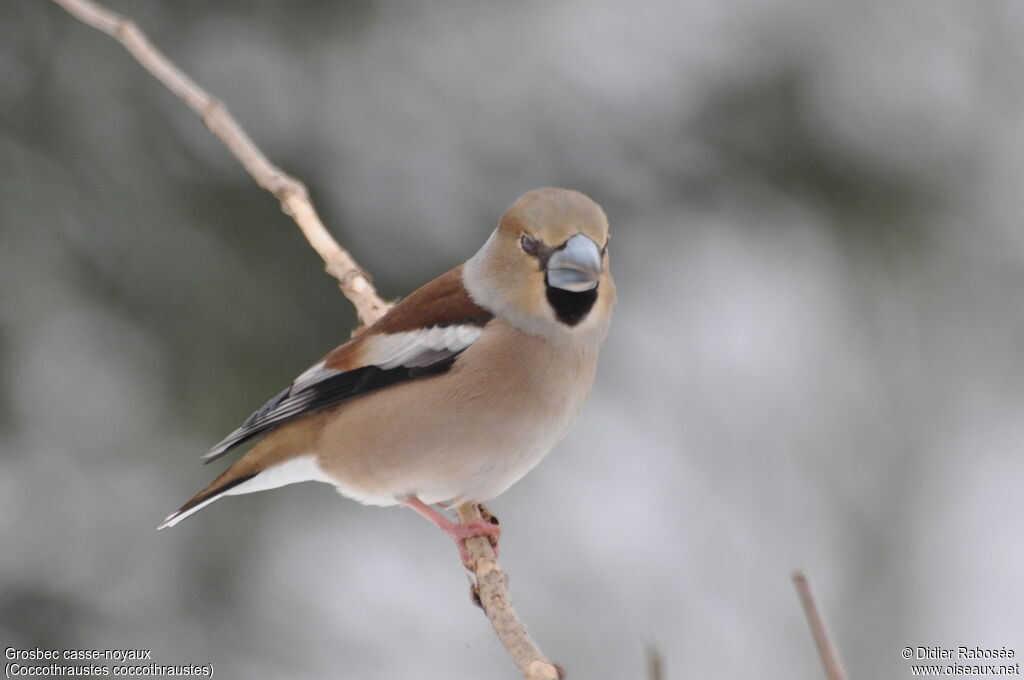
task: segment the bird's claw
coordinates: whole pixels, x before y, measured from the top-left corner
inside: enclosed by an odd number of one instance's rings
[[[474,571],[474,564],[466,546],[466,540],[482,536],[487,537],[497,557],[501,531],[500,527],[488,521],[477,520],[472,522],[455,524],[446,529],[446,533],[455,541],[459,551],[460,557],[465,567],[470,571]]]

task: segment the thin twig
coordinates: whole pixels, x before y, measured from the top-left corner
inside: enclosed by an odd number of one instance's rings
[[[324,261],[326,271],[338,280],[342,292],[354,305],[362,323],[369,326],[390,308],[377,294],[368,276],[328,232],[316,212],[304,184],[284,172],[268,160],[219,100],[215,99],[157,50],[133,21],[90,0],[53,0],[77,19],[117,39],[149,71],[199,116],[214,135],[218,137],[261,187],[273,193],[281,203],[282,209],[296,221],[307,240]],[[565,675],[540,653],[513,609],[506,579],[487,538],[469,540],[467,547],[476,564],[476,577],[482,606],[495,632],[527,680],[558,680]],[[465,522],[482,519],[478,506],[459,508],[460,521]]]
[[[647,680],[664,680],[663,661],[662,655],[656,646],[651,644],[646,647],[647,673]]]
[[[807,579],[803,571],[795,571],[792,577],[795,586],[825,670],[825,674],[828,680],[845,680],[846,676],[841,664],[837,651],[832,641],[827,628],[821,616]]]
[[[489,540],[485,537],[477,537],[465,541],[474,568],[476,591],[481,605],[497,635],[508,652],[527,680],[559,680],[564,677],[564,672],[555,664],[546,658],[529,635],[524,624],[520,621],[513,607],[508,589],[508,577],[502,570]],[[465,523],[484,521],[484,516],[478,504],[463,504],[456,509],[460,522]]]
[[[273,194],[280,202],[282,210],[293,218],[312,247],[324,261],[326,271],[338,280],[340,289],[356,308],[357,314],[364,325],[369,325],[387,311],[389,305],[379,297],[367,274],[360,269],[348,252],[341,248],[322,223],[310,199],[305,185],[270,162],[241,127],[221,101],[213,97],[159,51],[131,19],[110,10],[90,0],[53,0],[76,18],[118,40],[136,60],[200,117],[211,133],[218,137],[260,186]]]

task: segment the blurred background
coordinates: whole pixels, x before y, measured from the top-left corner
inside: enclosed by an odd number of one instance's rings
[[[1010,1],[641,0],[637,2],[221,2],[119,0],[160,48],[227,104],[271,159],[306,181],[327,224],[392,300],[472,255],[517,195],[544,184],[578,188],[602,203],[611,218],[620,301],[592,399],[569,437],[543,465],[491,505],[504,522],[503,555],[517,606],[542,648],[578,678],[642,678],[644,644],[662,649],[668,678],[823,677],[789,578],[794,567],[807,569],[853,678],[909,678],[903,646],[1006,646],[1023,654],[1024,380],[1024,80],[1024,4]],[[8,0],[0,6],[0,635],[4,647],[149,648],[159,663],[212,663],[219,678],[517,678],[481,613],[469,604],[467,580],[447,539],[408,510],[363,508],[314,483],[224,500],[172,530],[155,533],[156,525],[225,466],[200,466],[198,456],[350,332],[355,315],[296,228],[192,115],[113,42],[45,1]]]

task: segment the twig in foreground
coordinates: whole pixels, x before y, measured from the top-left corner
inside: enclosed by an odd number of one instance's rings
[[[155,48],[133,21],[90,0],[53,0],[77,19],[117,39],[141,64],[203,119],[210,131],[221,140],[260,186],[271,192],[281,201],[282,209],[296,221],[307,240],[324,261],[326,271],[338,280],[342,292],[353,304],[362,323],[370,325],[387,311],[389,305],[379,297],[368,277],[339,245],[322,224],[303,184],[273,165],[242,129],[221,102],[210,95]],[[538,650],[515,613],[507,588],[507,581],[486,538],[468,540],[467,547],[476,564],[477,583],[483,608],[496,634],[528,680],[558,680],[563,675]],[[464,522],[483,519],[478,507],[459,508],[460,520]]]
[[[823,664],[827,680],[845,680],[846,676],[826,626],[821,616],[807,579],[803,571],[795,571],[792,576],[793,581],[797,591],[817,648]]]

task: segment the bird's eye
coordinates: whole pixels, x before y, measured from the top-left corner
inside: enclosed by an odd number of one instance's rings
[[[527,234],[523,234],[521,238],[521,248],[525,253],[536,256],[540,251],[540,244],[539,240]]]

